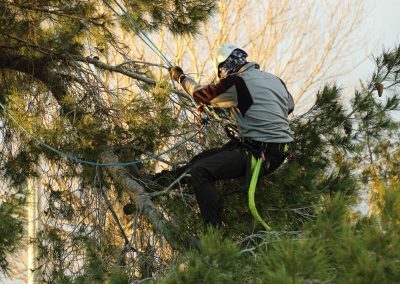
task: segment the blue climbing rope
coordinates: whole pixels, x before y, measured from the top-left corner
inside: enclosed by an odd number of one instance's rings
[[[114,12],[129,29],[139,36],[142,40],[151,50],[157,54],[160,58],[168,67],[172,67],[173,65],[171,63],[162,52],[153,42],[150,38],[143,30],[127,11],[117,0],[113,0],[114,3],[118,6],[120,10],[126,17],[129,21],[128,21],[115,9],[110,5],[109,0],[103,0],[103,1],[108,8]]]
[[[15,118],[12,114],[10,110],[8,110],[0,101],[0,106],[3,110],[6,115],[28,136],[35,140],[39,144],[61,156],[80,164],[84,164],[92,166],[99,166],[103,167],[108,166],[129,166],[133,165],[154,159],[172,151],[173,150],[185,144],[191,140],[197,135],[197,131],[192,135],[188,138],[157,154],[153,155],[147,157],[142,159],[129,162],[119,163],[99,163],[91,161],[84,160],[77,157],[69,153],[62,151],[51,146],[37,137],[21,125]]]
[[[98,163],[81,159],[69,153],[62,151],[51,146],[36,136],[21,125],[7,108],[0,102],[0,106],[8,117],[28,136],[44,147],[61,156],[80,164],[84,164],[94,166],[129,166],[151,160],[170,152],[175,149],[185,144],[197,136],[197,131],[188,138],[174,145],[166,150],[154,155],[152,155],[142,159],[123,163]],[[109,0],[103,0],[104,4],[115,13],[128,28],[141,38],[148,47],[159,56],[162,61],[169,67],[173,66],[171,62],[166,57],[162,52],[153,42],[150,38],[130,15],[124,7],[116,0],[112,0],[119,8],[122,14],[115,9],[110,5]],[[129,21],[128,21],[121,15],[123,14]],[[221,119],[217,116],[218,120]]]
[[[128,12],[117,0],[112,0],[119,8],[123,15],[130,21],[128,21],[114,8],[110,5],[109,0],[103,0],[104,3],[109,9],[113,11],[116,16],[120,18],[120,20],[144,42],[148,47],[160,57],[163,62],[167,64],[168,67],[173,67],[173,66],[163,53],[154,43],[150,38]],[[221,121],[221,118],[217,115],[212,106],[205,106],[205,111],[218,121]],[[194,100],[192,96],[189,96],[194,106],[197,107],[197,103]]]

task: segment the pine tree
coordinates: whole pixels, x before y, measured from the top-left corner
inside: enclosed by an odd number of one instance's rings
[[[210,232],[202,237],[202,251],[193,250],[183,255],[157,283],[338,283],[397,283],[400,276],[400,270],[397,264],[400,258],[398,241],[400,214],[400,186],[396,185],[388,189],[384,195],[384,206],[380,208],[382,214],[368,217],[354,216],[349,208],[349,204],[345,196],[338,194],[329,198],[323,202],[315,220],[309,221],[296,236],[288,234],[284,235],[279,234],[255,235],[243,239],[239,242],[234,242],[230,239],[223,238],[218,232]]]
[[[150,252],[156,249],[157,243],[165,239],[176,248],[179,243],[170,223],[145,191],[145,183],[135,181],[143,178],[141,171],[148,172],[155,164],[151,163],[129,167],[126,171],[121,168],[96,169],[90,166],[81,166],[40,145],[20,128],[22,127],[53,147],[86,159],[105,163],[130,161],[139,159],[148,152],[153,153],[182,138],[180,132],[175,131],[176,138],[171,138],[171,131],[175,129],[185,132],[188,127],[180,127],[174,105],[169,100],[170,89],[161,78],[153,78],[154,70],[132,63],[114,67],[113,62],[125,60],[130,48],[120,41],[120,28],[127,30],[125,20],[116,17],[106,4],[116,7],[114,1],[89,1],[5,1],[0,2],[0,79],[0,102],[9,109],[1,114],[1,156],[2,186],[11,199],[4,199],[0,207],[7,217],[3,219],[1,250],[2,268],[7,269],[6,253],[11,252],[23,235],[22,224],[14,213],[22,211],[23,197],[15,200],[15,195],[26,193],[16,190],[25,184],[28,177],[39,174],[44,181],[45,191],[43,198],[46,202],[44,214],[45,226],[37,240],[43,262],[43,279],[51,282],[78,279],[93,281],[104,280],[116,264],[121,265],[141,247],[148,247]],[[176,34],[195,33],[199,24],[210,16],[216,7],[214,1],[135,1],[123,1],[130,14],[146,32],[156,31],[165,25]],[[130,222],[122,217],[122,207],[130,199],[135,202],[141,228],[138,243],[130,244],[127,235]],[[101,79],[107,70],[126,75],[132,88],[122,90],[115,82],[121,79],[115,76],[114,83],[103,84]],[[110,62],[107,57],[113,53],[121,55]],[[142,272],[134,270],[129,273],[135,277]],[[8,116],[7,112],[15,118],[19,126]],[[70,259],[77,259],[77,264]]]
[[[6,274],[8,271],[8,267],[9,263],[7,259],[7,256],[17,251],[21,243],[21,236],[23,233],[23,224],[24,210],[25,198],[23,194],[26,193],[21,189],[14,192],[3,190],[7,193],[2,194],[1,198],[0,213],[0,260],[0,267],[2,272]]]
[[[179,189],[163,188],[150,181],[147,175],[152,173],[163,163],[173,167],[183,164],[200,151],[226,142],[221,125],[213,121],[204,128],[202,141],[192,140],[171,152],[168,160],[147,161],[130,167],[96,167],[78,164],[45,147],[21,130],[21,126],[53,147],[86,160],[108,163],[133,161],[166,149],[197,132],[197,115],[183,93],[169,86],[164,68],[130,60],[129,49],[119,37],[128,27],[100,1],[31,1],[29,5],[19,1],[0,2],[0,102],[7,107],[20,126],[5,112],[1,112],[1,159],[2,183],[8,196],[0,206],[0,229],[6,228],[8,235],[0,241],[1,260],[17,245],[23,233],[21,218],[25,192],[20,189],[28,177],[39,175],[45,184],[44,227],[36,241],[41,253],[43,280],[58,283],[92,283],[105,282],[120,283],[152,277],[157,281],[175,283],[266,282],[330,281],[363,280],[376,272],[376,281],[390,281],[398,276],[397,268],[390,265],[398,260],[395,239],[397,232],[398,186],[393,182],[379,204],[381,215],[362,218],[351,214],[350,206],[355,204],[360,187],[359,178],[361,171],[369,178],[368,163],[360,169],[356,164],[372,151],[374,158],[379,160],[383,144],[372,143],[399,132],[397,127],[387,113],[398,108],[399,98],[393,95],[386,103],[379,103],[375,89],[397,90],[400,47],[385,53],[378,61],[378,71],[370,83],[357,93],[349,112],[339,103],[340,89],[334,84],[321,89],[315,106],[307,113],[292,120],[296,141],[294,151],[297,160],[286,164],[271,176],[260,181],[256,199],[261,215],[274,230],[266,234],[257,232],[262,227],[254,222],[247,207],[246,190],[242,181],[220,182],[219,189],[227,206],[224,213],[226,226],[223,240],[218,232],[207,233],[202,240],[203,251],[183,253],[186,239],[203,231],[195,201],[189,185],[180,185]],[[214,1],[135,1],[123,2],[135,20],[147,31],[155,31],[165,25],[174,33],[194,33],[199,23],[207,19],[214,9]],[[386,149],[390,152],[396,143],[394,139]],[[162,272],[169,264],[172,268],[163,276]],[[349,249],[354,260],[350,266]],[[2,262],[2,268],[7,269],[7,262]],[[173,271],[182,262],[180,270]],[[375,263],[372,258],[379,253]]]

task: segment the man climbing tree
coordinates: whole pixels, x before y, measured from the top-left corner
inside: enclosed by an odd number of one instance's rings
[[[162,76],[165,67],[171,66],[168,57],[183,58],[163,44],[152,44],[147,36],[152,31],[162,43],[160,31],[172,37],[168,29],[182,45],[188,39],[188,46],[195,45],[196,41],[178,35],[201,33],[203,22],[211,16],[218,3],[212,0],[182,0],[170,1],[120,0],[32,1],[7,0],[0,3],[0,270],[14,277],[13,267],[28,269],[40,276],[40,281],[52,283],[143,283],[147,281],[169,283],[241,283],[267,282],[276,283],[305,283],[317,278],[320,282],[365,283],[377,276],[375,283],[395,283],[398,278],[398,235],[397,202],[388,202],[382,219],[355,220],[351,212],[329,210],[320,219],[324,224],[314,222],[326,201],[340,193],[349,201],[356,200],[361,161],[368,170],[363,177],[368,183],[372,174],[375,182],[382,173],[383,180],[387,180],[389,167],[373,168],[382,156],[391,158],[388,141],[398,146],[398,127],[391,122],[388,112],[398,107],[398,97],[382,103],[373,90],[378,82],[384,90],[383,97],[398,86],[400,51],[385,53],[379,61],[375,78],[356,95],[348,113],[340,103],[340,88],[333,85],[322,86],[312,110],[291,120],[291,128],[296,138],[296,162],[286,164],[263,181],[266,192],[260,189],[257,201],[272,230],[261,235],[251,224],[245,198],[238,194],[227,197],[229,207],[224,213],[228,228],[222,246],[218,235],[205,244],[201,238],[201,255],[193,254],[193,262],[186,262],[183,247],[189,237],[200,234],[200,218],[194,219],[195,198],[182,187],[175,191],[172,183],[162,189],[147,177],[163,164],[173,167],[186,164],[198,149],[211,148],[222,140],[218,123],[206,127],[202,146],[196,140],[195,110],[186,94],[170,86]],[[265,143],[265,133],[256,135],[261,129],[252,117],[267,108],[254,91],[257,74],[265,76],[253,66],[221,79],[214,90],[233,75],[235,84],[207,103],[228,107],[230,103],[244,125],[252,125],[251,131],[239,124],[243,143],[250,139]],[[25,237],[27,196],[26,181],[31,178],[40,179],[42,229],[34,239]],[[288,27],[297,26],[292,18],[284,17],[269,0],[268,28],[256,46],[276,30],[287,39]],[[198,189],[212,189],[214,180],[206,163],[227,152],[226,148],[215,153],[207,152],[192,161],[194,178],[196,168],[205,172]],[[250,171],[247,147],[230,143],[232,158],[237,165]],[[28,245],[38,247],[41,265],[24,265],[23,260]],[[240,112],[243,102],[241,78],[252,97],[244,116]],[[264,81],[275,82],[264,95],[287,95],[274,77]],[[218,1],[225,7],[242,12],[228,20],[239,19],[245,10],[234,1]],[[307,69],[294,53],[286,56],[307,73]],[[192,86],[192,94],[202,89],[179,74],[185,86]],[[303,11],[282,6],[284,11],[304,17]],[[224,33],[230,25],[220,24],[218,16],[210,25],[221,26]],[[261,43],[258,48],[271,59],[276,58]],[[175,264],[181,258],[187,268],[180,272]],[[222,191],[227,192],[234,182],[220,183]],[[132,215],[124,215],[123,207],[129,201]],[[163,277],[169,277],[170,271],[180,279],[163,282]],[[302,29],[301,42],[309,39],[308,29]],[[310,84],[295,80],[295,84],[303,90]],[[205,27],[212,42],[221,42]],[[227,161],[221,169],[225,172],[234,164]],[[277,29],[275,18],[288,25]],[[398,166],[392,159],[394,181]],[[257,58],[250,50],[252,43],[245,48],[252,58]],[[147,50],[160,58],[155,60],[147,56]],[[272,154],[266,149],[266,157],[272,165]],[[234,160],[238,153],[242,154],[242,164]],[[281,113],[285,126],[288,109]],[[229,102],[226,97],[231,90],[234,102]],[[334,41],[323,41],[328,49]],[[345,223],[355,224],[351,231]],[[335,6],[328,5],[334,16]],[[329,32],[338,41],[337,33]],[[229,54],[219,62],[225,62]],[[261,57],[257,63],[263,66]]]
[[[221,148],[207,151],[197,156],[190,162],[192,183],[204,223],[217,227],[221,225],[221,216],[222,206],[215,188],[215,180],[235,178],[246,176],[248,181],[253,168],[252,161],[254,157],[263,161],[263,169],[262,174],[269,174],[280,166],[287,155],[289,145],[293,140],[289,126],[288,116],[293,110],[294,106],[293,99],[282,80],[272,74],[260,71],[258,63],[245,61],[248,55],[243,48],[235,44],[226,44],[219,49],[216,56],[216,71],[219,79],[216,83],[202,86],[184,74],[183,70],[177,66],[170,68],[170,74],[173,79],[181,84],[184,89],[199,103],[227,108],[231,108],[231,112],[238,124],[239,139],[232,140]]]

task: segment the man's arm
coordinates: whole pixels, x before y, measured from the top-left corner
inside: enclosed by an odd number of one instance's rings
[[[180,83],[186,92],[193,97],[196,102],[201,103],[228,108],[237,106],[238,100],[235,85],[236,77],[232,76],[228,76],[220,80],[215,84],[211,84],[203,86],[194,81],[193,79],[185,75],[182,69],[178,66],[175,66],[168,69],[172,79]]]
[[[212,83],[204,86],[197,83],[192,79],[186,76],[179,81],[186,92],[193,96],[194,100],[199,103],[209,104],[222,107],[232,107],[237,106],[237,96],[235,86],[235,76],[228,76],[220,80],[214,84]]]

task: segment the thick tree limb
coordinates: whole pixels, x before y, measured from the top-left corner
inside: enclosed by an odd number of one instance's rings
[[[108,172],[116,183],[127,193],[136,206],[149,220],[153,225],[156,231],[165,237],[165,238],[174,249],[179,249],[180,243],[177,237],[177,230],[173,224],[173,223],[167,220],[162,213],[151,200],[149,195],[140,184],[130,177],[125,168],[117,166],[115,167],[107,167]],[[104,149],[101,155],[101,161],[104,163],[113,163],[118,161],[117,156],[109,150]]]
[[[65,84],[55,84],[55,82],[62,82],[57,74],[49,68],[48,63],[51,62],[53,63],[58,60],[74,60],[79,62],[92,64],[98,68],[112,72],[116,72],[145,83],[154,86],[158,83],[155,80],[136,73],[119,65],[114,66],[102,62],[94,58],[77,55],[61,54],[50,54],[36,59],[14,53],[9,51],[9,48],[1,47],[0,50],[0,69],[11,69],[31,75],[46,84],[56,97],[66,92],[66,88]],[[191,100],[191,97],[186,93],[177,89],[173,89],[170,91],[183,98]],[[42,47],[27,43],[24,40],[23,42],[31,47],[35,47],[40,51],[44,51]]]

